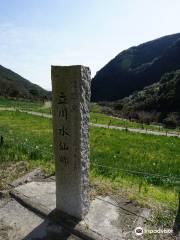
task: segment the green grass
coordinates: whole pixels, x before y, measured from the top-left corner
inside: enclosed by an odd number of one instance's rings
[[[17,110],[33,111],[38,112],[51,114],[51,108],[50,106],[46,106],[43,102],[34,101],[34,102],[22,100],[13,100],[2,98],[0,98],[0,108],[13,108]]]
[[[136,171],[138,172],[141,171],[153,174],[158,174],[162,175],[169,176],[169,179],[175,177],[180,178],[180,140],[176,138],[171,138],[163,137],[159,136],[155,137],[151,135],[146,135],[135,133],[131,133],[123,131],[112,130],[108,130],[100,128],[91,128],[91,134],[93,137],[91,140],[91,146],[92,150],[91,155],[93,162],[117,169],[124,169]],[[104,175],[117,177],[120,173],[115,170],[109,169],[104,170],[100,168],[100,172],[102,171]],[[163,181],[163,178],[155,179],[150,176],[149,181]]]
[[[29,101],[29,103],[26,99],[26,101],[16,100],[17,101],[3,98],[0,98],[0,107],[14,108],[21,109],[33,110],[41,108],[43,105],[43,103],[39,102],[33,102]]]
[[[177,193],[178,183],[177,179],[180,175],[180,142],[179,138],[147,135],[115,130],[95,128],[90,128],[91,140],[90,144],[91,154],[91,179],[101,181],[105,186],[109,185],[112,191],[117,191],[120,189],[127,194],[130,199],[135,199],[144,204],[158,203],[167,205],[171,209],[175,210],[177,206]],[[25,113],[2,111],[0,114],[0,133],[4,138],[4,143],[0,148],[0,189],[10,181],[23,173],[33,168],[40,167],[50,174],[54,172],[54,166],[52,142],[52,129],[51,120],[36,116],[29,115]],[[21,161],[25,162],[25,170],[21,171],[17,169],[14,174],[6,170],[11,166]],[[160,174],[160,176],[142,175],[136,172],[145,172],[153,174]],[[161,176],[167,176],[167,178],[162,178]],[[126,170],[132,171],[134,172],[126,172]]]
[[[91,112],[90,116],[90,120],[92,123],[96,123],[108,125],[109,124],[113,126],[118,126],[128,128],[135,128],[147,130],[161,131],[166,132],[177,132],[180,134],[179,128],[174,130],[165,128],[157,126],[158,125],[152,125],[142,124],[135,122],[123,119],[117,119],[102,113],[102,111],[101,106],[95,103],[91,103],[91,107],[90,108]],[[32,102],[13,100],[6,99],[0,98],[0,107],[14,108],[29,111],[33,111],[50,114],[52,113],[52,110],[50,106],[46,106],[41,102]]]
[[[171,137],[147,135],[116,130],[95,128],[91,127],[91,140],[90,138],[91,161],[90,178],[92,186],[96,189],[96,194],[117,194],[124,196],[130,200],[137,201],[140,205],[150,207],[153,213],[152,224],[162,228],[171,228],[177,211],[180,169],[180,139]],[[51,120],[42,117],[29,115],[25,113],[16,112],[0,111],[0,133],[4,138],[4,143],[0,148],[0,190],[6,187],[8,183],[29,171],[37,167],[43,169],[47,174],[51,174],[55,172],[52,139],[52,127]],[[142,128],[141,124],[120,119],[116,119],[101,113],[101,107],[96,104],[91,104],[91,122],[111,125],[136,128]],[[18,109],[47,113],[51,113],[51,107],[45,106],[41,103],[35,103],[0,99],[0,107],[14,107]],[[151,126],[147,125],[143,127],[153,130],[158,130],[157,126]],[[144,172],[155,175],[142,174]],[[159,129],[163,132],[167,129]],[[166,178],[161,177],[166,175]]]
[[[158,125],[152,125],[142,124],[132,121],[131,121],[124,119],[120,119],[114,118],[105,114],[101,113],[93,112],[91,112],[90,117],[91,117],[90,119],[92,123],[98,123],[107,125],[116,126],[127,128],[135,128],[140,129],[157,131],[170,132],[179,132],[179,129],[175,129],[175,130],[165,128],[157,126]]]

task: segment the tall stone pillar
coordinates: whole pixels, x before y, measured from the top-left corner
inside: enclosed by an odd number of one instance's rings
[[[88,194],[89,188],[88,178],[89,172],[89,113],[90,91],[90,68],[78,65],[76,66],[52,66],[51,72],[52,76],[52,87],[53,101],[52,105],[53,111],[53,124],[54,144],[54,148],[56,167],[56,205],[57,209],[64,213],[72,216],[78,219],[82,219],[88,211],[89,207],[89,198]]]

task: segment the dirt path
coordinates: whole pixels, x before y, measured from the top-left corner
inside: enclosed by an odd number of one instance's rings
[[[135,128],[129,128],[117,126],[110,126],[103,124],[94,123],[90,123],[90,126],[94,127],[110,129],[124,130],[126,131],[145,134],[160,136],[175,137],[176,137],[180,138],[180,134],[176,132],[163,132],[151,130],[147,130]],[[14,108],[4,108],[0,107],[0,111],[17,111],[33,115],[38,116],[39,116],[51,119],[52,117],[52,115],[44,113],[36,112],[34,111],[18,110]]]

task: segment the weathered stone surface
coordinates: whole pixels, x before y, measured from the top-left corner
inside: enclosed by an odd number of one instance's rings
[[[91,202],[89,211],[85,218],[76,225],[71,231],[75,230],[81,234],[87,235],[92,237],[92,239],[107,239],[111,240],[136,239],[134,229],[139,226],[144,227],[146,221],[149,217],[150,213],[149,209],[141,208],[133,203],[126,200],[122,198],[113,196],[115,197],[98,197]],[[30,208],[36,209],[44,215],[47,215],[54,210],[56,206],[55,201],[55,183],[51,182],[46,183],[44,182],[34,182],[21,186],[20,186],[13,190],[14,194],[27,203]],[[49,210],[46,213],[43,209]],[[71,227],[69,224],[69,228]]]
[[[57,240],[61,239],[72,240],[80,240],[80,238],[73,235],[65,229],[59,225],[54,224],[48,219],[44,219],[38,216],[31,211],[24,207],[16,201],[12,199],[10,199],[2,204],[2,200],[0,200],[0,240]]]
[[[119,240],[134,239],[136,238],[134,230],[138,225],[143,227],[145,222],[149,217],[150,212],[149,209],[141,208],[136,206],[132,203],[127,204],[127,200],[123,199],[118,199],[121,201],[116,201],[115,198],[106,196],[108,197],[98,197],[91,203],[89,212],[81,223],[82,225],[87,226],[94,231],[100,234],[107,239]]]
[[[0,208],[0,240],[18,240],[23,239],[26,235],[30,233],[32,229],[33,229],[37,226],[42,223],[43,220],[39,217],[32,213],[15,201],[14,200],[10,200],[4,206]]]
[[[49,182],[33,182],[19,186],[10,192],[12,196],[19,200],[19,199],[26,203],[27,205],[31,206],[31,208],[36,210],[37,209],[44,215],[48,215],[51,211],[55,209],[56,205],[55,188],[55,181],[51,182],[47,181]]]
[[[63,212],[79,219],[82,219],[88,211],[89,207],[89,199],[88,195],[89,185],[88,180],[89,158],[89,112],[90,90],[90,72],[89,68],[81,66],[72,66],[68,67],[52,66],[52,78],[53,106],[53,121],[54,143],[54,148],[56,164],[56,207]]]
[[[16,187],[25,183],[26,183],[39,180],[45,179],[46,176],[45,175],[42,171],[41,169],[36,169],[32,171],[33,172],[28,173],[22,177],[19,178],[15,180],[11,183],[9,185],[13,187]]]

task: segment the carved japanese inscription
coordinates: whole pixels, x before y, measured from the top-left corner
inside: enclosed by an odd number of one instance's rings
[[[72,66],[68,67],[52,66],[52,73],[53,113],[53,123],[54,145],[54,149],[56,165],[56,201],[57,209],[68,214],[80,219],[87,213],[89,207],[88,188],[89,152],[89,112],[90,90],[90,72],[89,68],[81,66]]]

